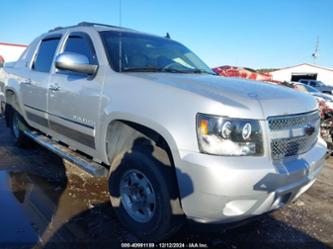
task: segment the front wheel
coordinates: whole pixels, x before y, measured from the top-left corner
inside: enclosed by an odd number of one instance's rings
[[[160,162],[143,151],[131,151],[124,154],[116,160],[111,174],[109,180],[110,197],[112,205],[121,223],[129,230],[139,238],[144,241],[159,241],[168,237],[180,228],[183,220],[183,213],[176,210],[180,208],[178,194],[176,199],[171,186],[176,183],[172,173],[172,168]],[[177,208],[175,208],[174,202],[179,204]]]

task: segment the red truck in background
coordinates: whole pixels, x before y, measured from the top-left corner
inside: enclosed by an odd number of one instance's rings
[[[230,77],[236,77],[254,80],[268,81],[272,81],[272,76],[268,73],[260,73],[253,69],[245,67],[240,67],[225,65],[226,66],[222,66],[214,68],[212,70],[221,76]]]

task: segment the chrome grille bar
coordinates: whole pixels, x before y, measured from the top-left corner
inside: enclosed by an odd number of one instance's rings
[[[268,118],[268,122],[270,130],[277,130],[293,128],[299,128],[304,126],[304,124],[311,123],[316,120],[320,119],[320,115],[319,111],[314,111],[316,112],[313,112],[302,114],[295,115],[281,116],[272,117]]]
[[[274,160],[278,160],[283,159],[290,156],[295,156],[306,152],[312,148],[317,141],[319,131],[320,121],[320,115],[318,110],[313,112],[307,113],[294,115],[278,116],[268,118],[268,123],[270,131],[271,143],[271,155]],[[312,132],[306,132],[309,127],[311,131],[312,127],[313,128]]]

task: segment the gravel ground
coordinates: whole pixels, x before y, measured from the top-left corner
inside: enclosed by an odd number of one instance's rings
[[[72,248],[78,244],[81,248],[110,248],[118,247],[124,242],[134,243],[139,242],[135,237],[122,228],[108,202],[107,185],[106,178],[93,178],[72,165],[35,144],[26,149],[22,149],[15,147],[9,131],[4,124],[4,120],[0,118],[0,248],[67,248]],[[187,224],[174,236],[165,242],[182,242],[185,247],[195,246],[200,247],[230,248],[234,249],[241,248],[333,248],[333,159],[329,158],[326,162],[326,166],[313,186],[295,202],[273,213],[261,216],[256,220],[239,227],[227,230],[222,227],[211,227],[195,224]],[[182,246],[183,244],[155,244],[155,247]]]

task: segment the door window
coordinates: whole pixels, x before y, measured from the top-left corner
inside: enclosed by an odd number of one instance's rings
[[[70,52],[77,53],[83,55],[85,55],[88,59],[90,64],[97,64],[97,59],[95,51],[92,43],[90,39],[86,34],[79,35],[71,34],[67,40],[64,52]]]
[[[60,37],[56,37],[58,38],[51,38],[42,40],[41,44],[40,44],[38,53],[32,66],[32,69],[36,71],[43,72],[49,72],[51,67],[54,56],[57,48],[60,41]]]

